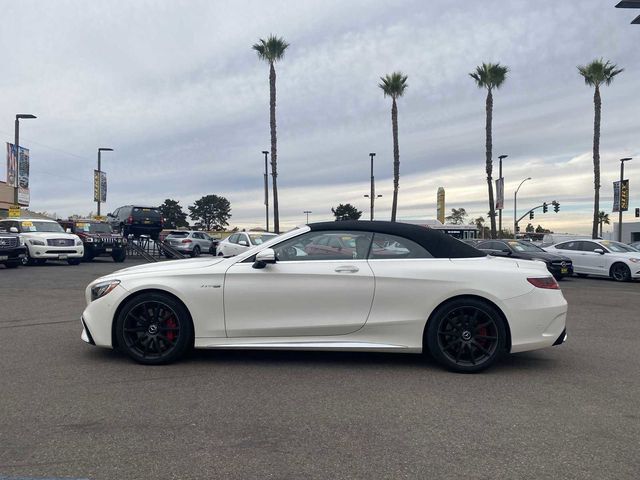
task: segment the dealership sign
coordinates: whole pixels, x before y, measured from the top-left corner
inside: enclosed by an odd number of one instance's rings
[[[99,202],[103,203],[106,202],[107,190],[107,179],[106,172],[94,170],[94,202]]]
[[[7,185],[18,189],[18,204],[28,206],[30,201],[29,184],[29,170],[30,164],[29,150],[20,146],[17,153],[14,144],[7,143]]]

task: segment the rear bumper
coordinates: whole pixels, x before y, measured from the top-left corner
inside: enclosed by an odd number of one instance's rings
[[[565,328],[563,331],[553,344],[553,346],[555,346],[560,345],[566,341],[568,336]]]

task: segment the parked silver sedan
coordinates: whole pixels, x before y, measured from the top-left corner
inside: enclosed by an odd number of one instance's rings
[[[165,238],[165,242],[175,249],[184,254],[187,254],[193,257],[197,257],[202,253],[206,253],[215,254],[214,239],[204,232],[197,231],[177,230],[178,231],[173,231]]]

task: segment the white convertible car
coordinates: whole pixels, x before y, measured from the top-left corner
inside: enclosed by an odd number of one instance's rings
[[[503,352],[521,352],[560,344],[566,339],[565,320],[568,306],[557,284],[542,262],[490,257],[447,235],[418,226],[391,222],[346,221],[310,224],[282,235],[231,258],[204,258],[172,261],[123,269],[93,282],[86,289],[87,306],[82,315],[82,340],[94,345],[121,349],[136,361],[150,365],[175,361],[192,348],[333,350],[351,350],[418,353],[428,350],[439,363],[454,371],[475,372],[490,366]]]

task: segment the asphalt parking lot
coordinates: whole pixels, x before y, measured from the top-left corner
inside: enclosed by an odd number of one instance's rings
[[[163,367],[141,367],[117,353],[92,347],[81,342],[79,316],[84,307],[83,290],[88,281],[124,266],[105,259],[79,266],[49,265],[8,270],[0,267],[0,348],[2,364],[0,379],[0,478],[34,476],[104,479],[227,478],[250,479],[354,478],[513,479],[517,478],[636,479],[640,474],[640,311],[640,282],[621,285],[605,279],[569,279],[560,283],[569,304],[568,343],[545,350],[508,356],[488,372],[472,375],[447,373],[423,356],[382,354],[200,351],[181,363]]]

